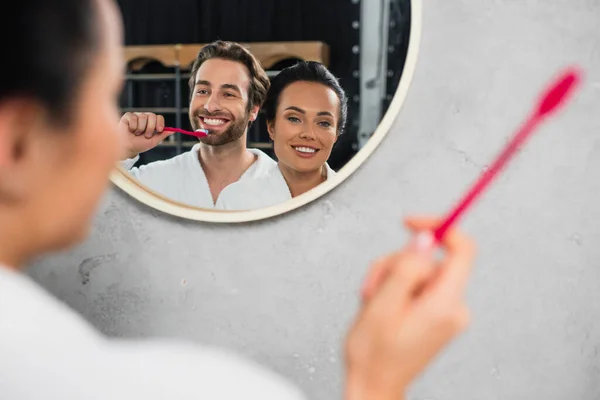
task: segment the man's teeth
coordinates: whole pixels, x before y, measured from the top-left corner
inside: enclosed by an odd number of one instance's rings
[[[312,148],[304,147],[296,147],[295,149],[300,152],[305,153],[315,153],[316,150]]]
[[[203,119],[206,124],[213,125],[221,125],[227,122],[226,120],[220,119],[215,119],[205,118]]]

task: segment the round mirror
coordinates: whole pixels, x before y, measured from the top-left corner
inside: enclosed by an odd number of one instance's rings
[[[421,12],[419,0],[331,0],[326,8],[307,2],[280,2],[263,0],[263,5],[252,4],[239,10],[220,3],[191,2],[177,13],[178,24],[162,24],[166,10],[145,10],[151,15],[156,15],[156,25],[147,17],[143,24],[152,23],[152,29],[138,25],[134,14],[140,10],[132,2],[121,0],[119,4],[125,19],[127,75],[121,99],[122,115],[118,128],[126,144],[126,151],[112,176],[112,181],[131,196],[156,209],[179,217],[212,222],[243,222],[271,217],[297,208],[318,198],[342,182],[368,158],[389,130],[405,98],[416,63],[420,34]],[[175,38],[178,44],[147,44],[168,42]]]

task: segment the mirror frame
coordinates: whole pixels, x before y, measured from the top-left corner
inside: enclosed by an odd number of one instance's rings
[[[239,223],[255,221],[271,218],[292,211],[316,200],[335,188],[345,180],[363,164],[379,145],[394,123],[404,102],[413,77],[416,66],[421,37],[422,19],[422,0],[411,0],[411,23],[408,49],[404,67],[400,81],[389,107],[373,134],[355,156],[339,170],[334,179],[329,179],[311,190],[286,202],[269,207],[244,211],[230,210],[202,209],[174,201],[144,186],[119,165],[112,171],[110,179],[112,183],[134,199],[161,212],[186,219],[205,222],[218,223]]]

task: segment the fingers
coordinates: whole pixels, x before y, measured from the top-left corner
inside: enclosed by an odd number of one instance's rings
[[[468,236],[456,229],[450,228],[445,234],[441,243],[446,252],[444,259],[442,262],[443,271],[441,272],[440,283],[446,290],[457,293],[462,293],[465,289],[472,267],[475,255],[475,244]],[[413,231],[433,231],[439,224],[441,219],[426,217],[412,217],[405,220],[406,226]]]
[[[361,295],[363,302],[368,302],[374,293],[378,291],[380,286],[387,278],[391,268],[393,268],[392,258],[396,256],[393,254],[381,258],[374,263],[369,271],[361,289]],[[420,251],[429,255],[433,249],[434,240],[432,236],[425,233],[427,232],[422,232],[412,238],[410,243],[401,251],[407,254],[411,251]]]
[[[459,231],[454,229],[448,230],[441,244],[446,250],[443,261],[437,266],[436,271],[428,271],[435,266],[432,255],[434,242],[432,237],[428,233],[434,230],[440,223],[440,219],[428,217],[413,217],[405,219],[405,224],[415,235],[412,239],[410,244],[401,251],[381,258],[374,263],[370,269],[361,288],[361,295],[363,303],[368,303],[382,288],[384,284],[390,277],[392,271],[396,270],[395,275],[401,277],[410,273],[410,268],[426,268],[425,275],[435,281],[436,289],[446,293],[439,293],[443,296],[452,296],[456,298],[461,298],[466,286],[473,262],[475,247],[471,239]],[[422,262],[415,261],[416,254],[428,260],[428,267],[418,267]],[[409,275],[420,282],[415,283],[409,279],[407,282],[424,286],[420,284],[421,275]]]
[[[475,246],[472,240],[458,231],[454,231],[451,235],[448,231],[446,242],[447,254],[442,263],[442,270],[440,280],[440,288],[450,293],[461,296],[466,288],[471,271],[473,266],[475,254]]]
[[[136,116],[138,121],[137,128],[133,133],[137,136],[145,135],[143,134],[145,133],[147,126],[148,118],[147,114],[143,113],[134,113],[135,117]]]
[[[387,278],[392,268],[394,268],[394,259],[398,254],[394,253],[387,256],[382,257],[375,262],[373,264],[369,271],[361,289],[362,302],[368,302],[379,289],[382,284]],[[430,256],[433,249],[433,238],[428,236],[418,235],[411,239],[411,242],[400,252],[403,254],[410,254],[411,251],[421,251],[423,256]]]
[[[411,244],[401,251],[396,253],[389,257],[383,265],[378,267],[385,271],[385,278],[374,291],[369,306],[375,313],[390,316],[399,315],[412,300],[416,293],[420,292],[421,288],[431,277],[435,271],[434,260],[430,252],[417,249],[415,245]]]
[[[150,139],[154,136],[156,132],[161,133],[163,132],[165,125],[164,117],[163,116],[150,113],[145,113],[138,112],[134,113],[127,113],[123,115],[122,120],[128,125],[129,132],[137,136],[143,136]]]
[[[143,116],[146,120],[146,128],[143,134],[145,138],[150,139],[154,136],[156,128],[156,114],[144,113]]]
[[[436,270],[423,293],[414,303],[418,315],[428,316],[431,329],[444,330],[453,335],[458,333],[465,329],[469,322],[469,312],[463,300],[467,282],[472,268],[475,250],[474,242],[467,235],[456,229],[449,229],[442,239],[441,245],[445,251],[442,261],[436,266]],[[433,231],[441,224],[441,219],[428,217],[412,217],[405,220],[406,227],[414,232]]]
[[[127,125],[129,132],[134,133],[137,131],[138,123],[138,119],[137,115],[128,112],[123,115],[121,119],[121,123],[124,123],[123,122]]]
[[[165,123],[164,116],[160,115],[157,115],[156,127],[156,131],[159,133],[163,133],[163,131],[165,127]]]
[[[393,256],[391,254],[380,258],[374,262],[369,270],[361,288],[361,296],[363,302],[368,302],[387,276],[391,264],[390,261]]]

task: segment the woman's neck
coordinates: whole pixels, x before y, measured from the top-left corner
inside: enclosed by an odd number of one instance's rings
[[[327,170],[325,164],[319,169],[312,171],[302,172],[296,171],[279,162],[279,168],[289,188],[292,197],[296,197],[312,189],[322,183],[327,179]]]

